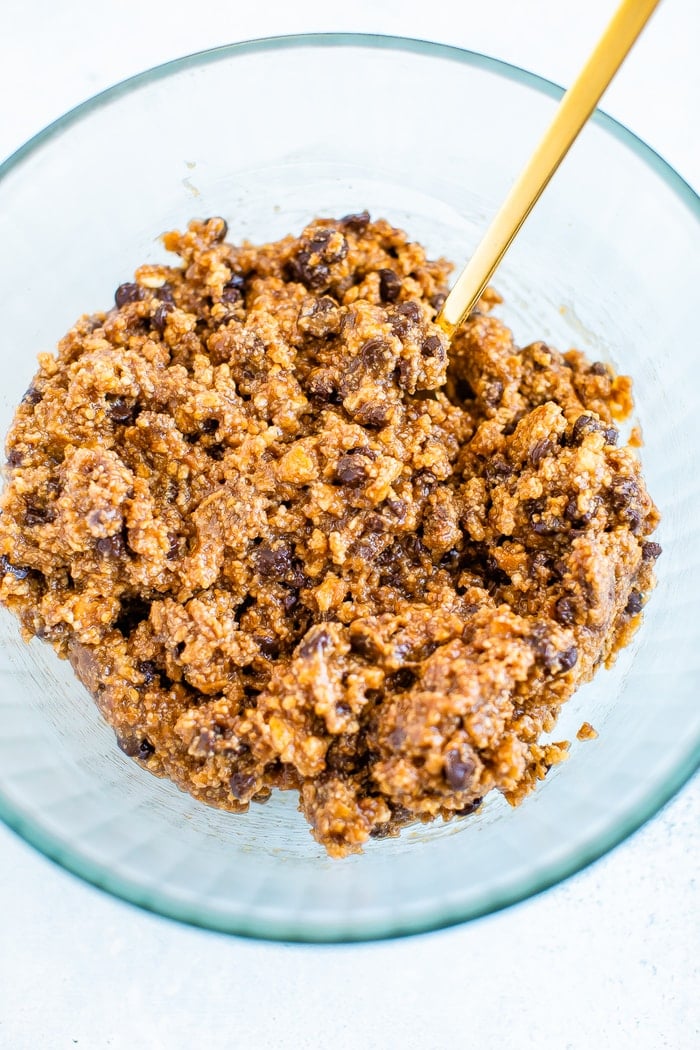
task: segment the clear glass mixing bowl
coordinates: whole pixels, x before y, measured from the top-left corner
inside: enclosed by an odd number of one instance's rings
[[[25,646],[9,613],[0,616],[0,814],[20,834],[62,865],[107,891],[154,911],[214,929],[263,937],[316,941],[376,938],[435,928],[491,912],[554,884],[614,846],[655,812],[692,773],[700,753],[698,594],[700,590],[700,411],[697,379],[698,199],[661,159],[621,126],[599,112],[588,125],[500,269],[495,283],[506,298],[503,313],[521,345],[540,337],[564,349],[574,345],[633,374],[648,486],[663,513],[659,583],[640,631],[610,672],[602,672],[564,709],[555,737],[574,739],[571,755],[516,811],[495,795],[471,819],[406,830],[400,839],[370,843],[364,855],[332,862],[312,840],[290,794],[238,817],[207,809],[127,760],[72,671],[39,641]],[[157,235],[196,216],[225,215],[233,238],[268,239],[299,229],[312,217],[367,209],[404,227],[433,252],[463,262],[546,125],[562,92],[530,74],[477,55],[417,41],[355,36],[281,38],[233,46],[171,63],[126,82],[72,111],[25,146],[0,169],[0,221],[2,310],[0,430],[4,433],[33,372],[36,352],[51,348],[79,314],[108,306],[114,289],[141,263],[162,257]],[[599,729],[597,741],[578,744],[574,733],[584,717]]]

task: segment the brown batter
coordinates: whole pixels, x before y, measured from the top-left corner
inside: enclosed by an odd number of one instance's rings
[[[145,266],[116,291],[116,308],[80,320],[41,366],[16,415],[7,443],[7,482],[0,525],[0,598],[20,619],[26,636],[39,635],[68,657],[117,734],[121,750],[206,803],[238,811],[278,789],[296,789],[314,835],[333,856],[355,851],[369,838],[390,835],[407,821],[471,813],[494,787],[515,804],[564,756],[568,745],[537,742],[554,725],[559,707],[635,628],[661,547],[647,539],[659,519],[631,447],[620,447],[614,422],[630,409],[630,381],[574,350],[562,355],[540,341],[518,350],[505,326],[487,312],[499,297],[489,292],[450,345],[433,320],[446,292],[449,263],[431,261],[402,232],[365,214],[315,221],[297,237],[258,247],[225,243],[226,223],[217,217],[164,237],[183,267]]]

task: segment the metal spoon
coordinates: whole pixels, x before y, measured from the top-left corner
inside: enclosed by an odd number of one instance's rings
[[[586,122],[660,0],[623,0],[575,82],[566,92],[546,133],[509,193],[482,240],[459,276],[435,320],[450,337],[472,310],[516,235]]]

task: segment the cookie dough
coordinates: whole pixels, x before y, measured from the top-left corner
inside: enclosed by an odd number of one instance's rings
[[[0,520],[0,600],[19,617],[25,636],[43,637],[71,662],[130,757],[208,804],[241,812],[276,789],[295,790],[315,838],[334,856],[357,851],[368,838],[394,835],[406,822],[469,814],[496,788],[515,804],[566,754],[567,743],[544,743],[563,701],[630,637],[652,583],[659,545],[648,538],[659,520],[632,447],[620,444],[616,423],[631,408],[630,380],[574,350],[562,354],[540,341],[520,349],[491,309],[500,299],[490,290],[450,344],[434,320],[445,295],[450,264],[432,260],[399,229],[363,213],[313,222],[299,235],[261,246],[228,244],[226,222],[214,217],[163,237],[182,265],[146,265],[117,290],[113,309],[80,319],[52,355],[46,353],[7,436],[6,484]]]

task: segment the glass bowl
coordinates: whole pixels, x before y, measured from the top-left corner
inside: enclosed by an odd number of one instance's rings
[[[505,317],[521,346],[540,337],[564,350],[573,345],[634,375],[637,413],[646,441],[643,457],[649,488],[663,514],[659,584],[632,645],[564,708],[554,737],[573,739],[571,754],[516,811],[495,795],[470,819],[408,828],[399,839],[371,842],[363,855],[332,862],[313,841],[289,794],[240,817],[208,809],[127,760],[71,670],[42,643],[23,644],[10,614],[0,616],[0,813],[10,826],[50,857],[97,886],[150,910],[212,929],[260,937],[314,941],[360,940],[424,931],[486,914],[551,886],[612,848],[660,808],[694,771],[700,751],[698,594],[700,590],[700,408],[696,377],[697,197],[656,154],[608,116],[595,114],[496,275]],[[234,239],[265,240],[298,230],[315,215],[339,215],[367,208],[461,265],[551,117],[562,91],[533,75],[478,55],[419,41],[359,36],[312,36],[249,42],[185,58],[131,79],[82,105],[32,140],[0,168],[0,224],[3,319],[0,429],[4,433],[34,370],[36,352],[51,348],[81,313],[108,307],[113,291],[138,265],[164,255],[156,235],[195,216],[224,215]],[[598,740],[579,744],[574,735],[584,717],[600,730]]]

